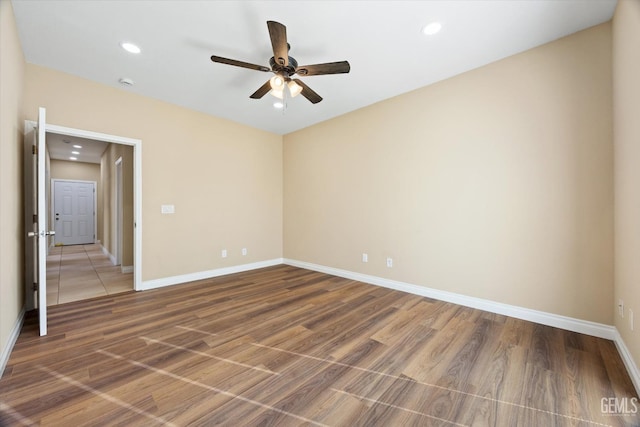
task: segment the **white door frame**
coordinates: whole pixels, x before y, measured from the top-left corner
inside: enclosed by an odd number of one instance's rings
[[[93,221],[94,225],[93,230],[93,243],[97,242],[96,241],[97,231],[97,181],[90,181],[74,179],[55,179],[51,178],[51,196],[52,204],[51,202],[50,223],[55,228],[55,213],[54,215],[55,207],[55,186],[56,182],[70,182],[89,183],[93,184]],[[56,237],[55,234],[52,240],[51,245],[55,242]]]
[[[116,251],[115,258],[115,264],[122,267],[123,227],[123,193],[122,170],[122,157],[119,157],[115,162],[115,176],[116,180],[115,185],[115,189],[116,195],[115,200],[116,204],[115,208],[116,222],[114,238],[114,250]]]
[[[133,190],[134,202],[134,271],[133,275],[134,283],[134,290],[138,291],[143,290],[142,283],[142,176],[142,141],[139,139],[130,138],[84,130],[55,125],[46,123],[46,132],[69,136],[91,139],[118,144],[128,145],[133,147],[134,168],[133,175],[134,186]],[[41,191],[45,191],[43,187]]]

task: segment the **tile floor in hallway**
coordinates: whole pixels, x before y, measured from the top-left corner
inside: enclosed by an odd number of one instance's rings
[[[103,253],[100,245],[95,244],[81,245],[59,246],[51,248],[47,257],[47,302],[48,306],[124,292],[133,291],[133,273],[122,273],[120,265],[114,266],[111,262],[109,257]]]

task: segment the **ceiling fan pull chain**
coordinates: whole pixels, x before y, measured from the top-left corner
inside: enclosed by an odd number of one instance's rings
[[[282,115],[284,116],[287,109],[288,103],[288,98],[287,96],[288,88],[286,84],[286,82],[283,88],[283,102]]]

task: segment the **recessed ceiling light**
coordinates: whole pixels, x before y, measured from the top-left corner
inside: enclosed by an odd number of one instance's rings
[[[83,147],[80,145],[73,145],[73,148],[76,148],[79,149]]]
[[[439,22],[431,22],[422,29],[422,32],[426,35],[433,35],[439,32],[442,28],[442,24]]]
[[[74,161],[78,159],[75,157],[69,157],[70,160],[74,160]]]
[[[136,54],[140,53],[141,51],[140,47],[132,43],[128,42],[123,42],[119,45],[126,51],[131,53]]]
[[[285,106],[284,105],[282,102],[276,102],[273,104],[274,108],[281,109]]]
[[[71,153],[75,155],[79,155],[81,153],[77,151],[72,151]]]

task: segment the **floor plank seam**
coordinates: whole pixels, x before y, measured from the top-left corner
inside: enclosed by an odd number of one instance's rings
[[[209,390],[232,398],[276,412],[320,427],[330,427],[329,425],[317,422],[308,418],[280,409],[276,407],[259,402],[234,393],[229,392],[206,384],[177,375],[163,369],[157,368],[144,363],[129,359],[119,355],[103,350],[99,350],[96,352],[112,358],[125,361],[129,363],[174,379]]]
[[[60,380],[72,385],[112,403],[114,403],[126,409],[158,422],[163,425],[174,427],[178,427],[177,425],[147,412],[108,394],[95,389],[83,383],[49,368],[42,366],[38,366],[39,370],[48,374]]]
[[[582,422],[603,427],[612,427],[608,424],[604,424],[585,419],[525,405],[493,398],[463,391],[424,382],[413,379],[385,373],[340,362],[326,359],[265,345],[258,343],[248,343],[251,345],[314,360],[329,364],[341,366],[381,376],[392,378],[397,380],[406,381],[470,397],[489,401],[494,403],[512,406],[527,410],[534,411],[557,417],[565,418],[573,421]],[[464,425],[422,413],[414,411],[415,413],[446,422],[465,427]],[[208,335],[217,336],[217,334],[213,334],[193,328],[189,328],[181,326],[175,327],[195,332],[199,332]],[[394,407],[396,406],[389,404],[372,399],[361,397],[361,398]],[[352,393],[340,390],[332,389],[332,390],[354,396]],[[397,407],[397,408],[405,410],[409,409]]]

